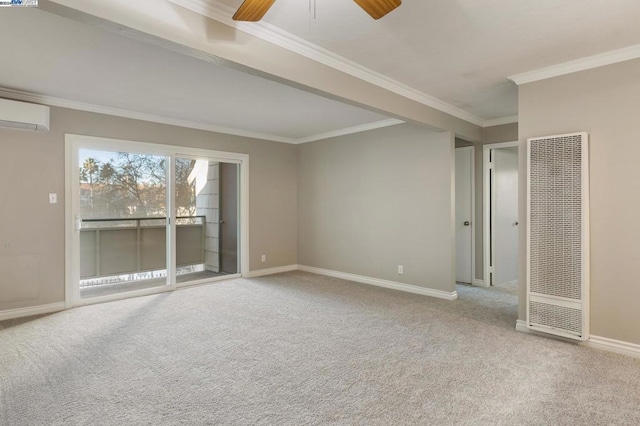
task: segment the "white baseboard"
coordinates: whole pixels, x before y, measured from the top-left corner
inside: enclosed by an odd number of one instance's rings
[[[584,346],[592,348],[599,349],[614,353],[640,358],[640,345],[632,343],[616,340],[598,336],[591,335],[587,341],[581,342],[577,342],[571,339],[565,339],[561,337],[560,339],[573,343],[577,343]],[[516,330],[522,332],[536,334],[542,336],[548,335],[546,333],[539,332],[529,329],[526,324],[526,321],[521,320],[517,320],[516,325]],[[550,335],[554,338],[559,338],[558,336]]]
[[[638,358],[640,358],[640,345],[622,341],[592,335],[589,340],[584,343],[586,346],[620,354],[626,355]]]
[[[521,332],[530,333],[531,333],[531,331],[527,326],[526,321],[517,319],[519,320],[516,321],[516,330]]]
[[[278,267],[269,268],[250,271],[247,275],[247,278],[251,278],[264,276],[269,275],[286,272],[293,271],[298,269],[298,265],[294,264],[293,265],[289,265]]]
[[[453,300],[457,299],[457,292],[446,292],[438,290],[430,289],[408,284],[385,280],[348,273],[302,265],[286,265],[286,266],[250,271],[246,278],[251,278],[298,270],[347,280],[387,288],[449,300]]]
[[[480,279],[473,279],[472,285],[476,286],[487,287],[489,286],[485,285],[484,281]]]
[[[12,309],[0,311],[0,321],[30,316],[45,314],[61,311],[66,309],[65,302],[59,302],[55,303],[30,307]]]
[[[448,292],[420,287],[414,285],[396,282],[347,273],[319,268],[302,265],[298,265],[298,269],[302,271],[343,279],[360,283],[368,284],[386,288],[444,299],[449,300],[453,300],[457,299],[457,292]]]
[[[494,284],[498,286],[505,285],[517,285],[518,281],[519,280],[515,280],[511,281],[499,284]]]

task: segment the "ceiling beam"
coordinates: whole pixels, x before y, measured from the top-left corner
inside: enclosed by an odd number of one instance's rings
[[[150,0],[109,0],[44,0],[39,3],[40,9],[88,24],[98,26],[134,39],[145,41],[195,57],[234,68],[356,106],[362,107],[398,119],[423,125],[433,130],[450,131],[467,140],[478,141],[482,139],[482,127],[400,95],[308,58],[166,1]]]

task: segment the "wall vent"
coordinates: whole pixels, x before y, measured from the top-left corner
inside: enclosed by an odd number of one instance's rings
[[[589,221],[588,134],[585,132],[527,139],[527,241],[528,245],[527,268],[527,326],[535,330],[580,340],[588,340],[589,256]]]

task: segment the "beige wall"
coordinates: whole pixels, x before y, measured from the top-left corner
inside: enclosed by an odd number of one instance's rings
[[[0,310],[64,301],[64,177],[64,133],[70,133],[244,153],[250,155],[250,270],[297,264],[297,146],[239,137],[59,108],[51,108],[51,132],[41,133],[0,129],[0,184],[3,199],[0,207]],[[58,193],[58,204],[50,205],[48,201],[48,193]],[[261,263],[260,254],[267,254],[267,263]],[[28,280],[20,279],[20,274],[27,274]],[[19,276],[12,280],[12,274]]]
[[[638,282],[638,261],[640,257],[640,222],[637,217],[640,210],[640,144],[638,140],[638,115],[640,108],[640,59],[523,85],[519,91],[520,140],[521,144],[520,165],[523,171],[526,164],[526,138],[582,131],[589,132],[590,142],[591,317],[591,333],[595,335],[640,344],[640,286]],[[520,318],[525,320],[525,276],[526,244],[523,225],[520,236]],[[521,223],[526,223],[526,179],[520,178],[520,211]]]
[[[435,133],[414,125],[403,124],[386,128],[301,145],[299,153],[299,175],[298,258],[300,264],[399,282],[449,292],[455,291],[453,279],[452,184],[453,138],[449,132]],[[404,265],[404,276],[397,273],[397,265]]]
[[[482,144],[496,143],[505,142],[509,142],[516,141],[518,137],[518,123],[503,124],[505,125],[492,126],[483,128],[483,140]]]

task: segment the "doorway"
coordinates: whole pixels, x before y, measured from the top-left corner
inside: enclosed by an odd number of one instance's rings
[[[455,148],[455,213],[456,223],[455,227],[456,245],[456,282],[461,283],[472,284],[475,271],[475,248],[474,225],[473,221],[475,208],[474,186],[474,146]]]
[[[238,238],[239,234],[238,217],[239,171],[238,164],[194,156],[177,156],[176,161],[175,207],[176,211],[176,282],[178,286],[188,285],[195,281],[236,274],[238,270]],[[228,240],[233,240],[233,245],[229,244]]]
[[[519,175],[518,164],[519,142],[508,142],[506,143],[491,144],[483,146],[483,157],[484,171],[483,175],[484,213],[483,235],[484,239],[484,285],[517,287],[518,277],[518,255],[519,251],[518,238],[519,221],[518,216],[518,183]]]
[[[248,155],[75,135],[66,135],[66,208],[67,224],[66,245],[67,279],[66,303],[68,307],[155,293],[241,275],[248,273]],[[230,240],[234,243],[223,245],[222,240]]]

